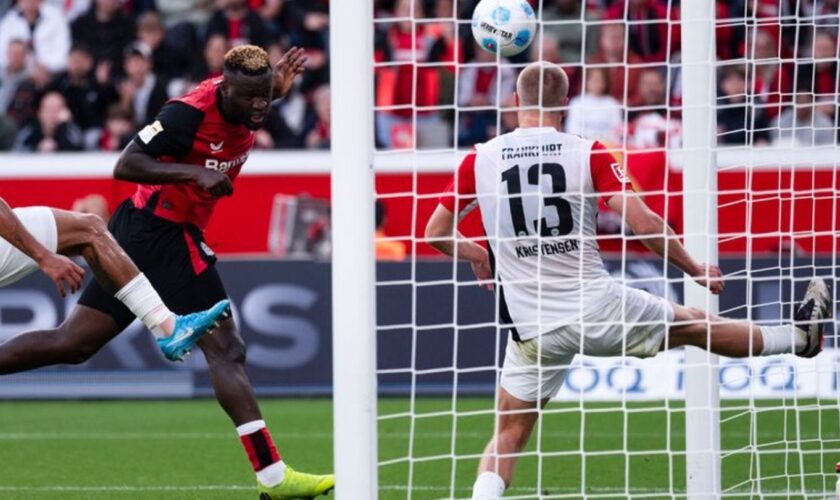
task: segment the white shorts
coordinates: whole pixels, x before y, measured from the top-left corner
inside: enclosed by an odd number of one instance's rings
[[[605,357],[623,355],[643,358],[656,355],[664,341],[669,325],[674,320],[674,308],[668,301],[644,291],[613,283],[608,287],[603,306],[576,323],[559,327],[538,337],[519,342],[509,339],[507,346],[500,384],[511,395],[523,401],[534,401],[554,397],[560,389],[565,379],[567,370],[576,354]]]
[[[39,243],[52,252],[56,251],[58,242],[57,227],[53,210],[47,207],[25,207],[12,210],[21,221],[23,225],[34,237]],[[5,286],[19,280],[38,269],[38,265],[31,259],[5,240],[0,237],[0,287]]]

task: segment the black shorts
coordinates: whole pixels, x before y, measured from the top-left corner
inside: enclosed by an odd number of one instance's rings
[[[169,309],[180,315],[207,309],[219,301],[228,297],[215,267],[216,257],[203,240],[202,231],[193,225],[175,223],[164,220],[135,208],[130,199],[122,203],[113,214],[108,227],[113,236],[155,288]],[[92,281],[85,289],[79,300],[79,304],[99,310],[111,316],[123,330],[136,318],[132,312],[111,294],[102,288],[96,281]]]

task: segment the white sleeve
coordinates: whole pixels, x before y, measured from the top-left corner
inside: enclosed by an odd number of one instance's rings
[[[60,12],[55,10],[46,15],[43,24],[36,29],[36,56],[37,60],[52,72],[56,72],[64,70],[67,66],[69,53],[71,42],[70,29],[67,21]]]

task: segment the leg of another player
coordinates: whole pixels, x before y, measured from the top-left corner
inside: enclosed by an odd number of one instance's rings
[[[794,313],[793,323],[771,326],[759,326],[747,321],[727,319],[715,316],[708,316],[704,311],[679,305],[674,305],[675,316],[674,320],[677,324],[670,327],[669,336],[663,344],[662,349],[678,347],[682,345],[691,345],[707,349],[715,353],[731,357],[746,357],[750,355],[764,356],[787,353],[793,353],[805,357],[813,357],[821,351],[824,326],[824,320],[831,317],[831,296],[827,285],[823,279],[815,278],[810,282],[804,297]]]
[[[130,309],[149,329],[158,338],[170,336],[175,329],[175,315],[168,309],[152,286],[109,232],[103,220],[95,215],[53,209],[56,222],[58,238],[58,252],[65,255],[81,255],[90,266],[97,281],[107,292],[112,293]]]
[[[319,476],[300,473],[286,466],[275,446],[261,414],[254,391],[245,369],[246,348],[232,318],[223,322],[213,335],[202,338],[198,344],[205,356],[214,390],[218,401],[236,427],[240,439],[257,477],[261,498],[311,498],[325,493],[334,487],[334,476]]]
[[[111,317],[97,310],[80,305],[75,307],[65,321],[55,329],[27,332],[16,336],[0,345],[0,374],[9,374],[57,364],[78,364],[84,362],[122,331]]]
[[[495,435],[486,446],[478,468],[478,476],[473,488],[473,499],[492,499],[501,498],[504,491],[511,483],[514,469],[519,454],[528,442],[534,426],[539,416],[536,402],[526,402],[514,397],[500,386],[497,412],[498,418],[497,431]],[[545,407],[549,399],[545,399],[540,403],[541,408]]]

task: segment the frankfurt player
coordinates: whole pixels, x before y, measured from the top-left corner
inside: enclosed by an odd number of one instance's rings
[[[427,225],[426,235],[440,252],[469,261],[478,279],[487,282],[496,278],[500,323],[511,329],[498,391],[498,429],[484,450],[473,492],[473,499],[499,499],[510,484],[517,456],[525,446],[542,407],[559,391],[574,355],[649,357],[664,349],[693,345],[729,357],[763,356],[790,352],[809,358],[821,352],[824,319],[829,317],[830,294],[824,280],[813,279],[791,325],[763,326],[706,315],[702,310],[682,306],[615,282],[604,268],[595,238],[599,196],[617,212],[646,246],[717,295],[725,289],[719,267],[696,263],[663,220],[633,193],[629,181],[612,155],[598,142],[559,132],[563,107],[567,105],[568,78],[560,67],[535,63],[526,67],[517,79],[516,95],[520,128],[480,145],[466,157]],[[455,219],[478,205],[490,251],[462,237],[455,229]]]
[[[172,361],[179,360],[194,347],[200,338],[218,326],[218,322],[230,315],[229,301],[222,299],[207,311],[180,316],[169,310],[156,291],[107,231],[104,222],[97,216],[38,206],[13,209],[0,197],[0,287],[8,285],[39,269],[55,284],[60,295],[64,297],[67,291],[73,293],[80,289],[85,271],[66,256],[80,255],[85,258],[101,287],[110,293],[130,311],[131,316],[139,318],[153,334],[162,353]],[[78,330],[80,321],[67,321],[57,329],[24,333],[0,345],[0,374],[7,374],[53,364],[83,362],[102,346],[85,339],[87,330]],[[84,316],[83,308],[75,308],[69,317]]]

